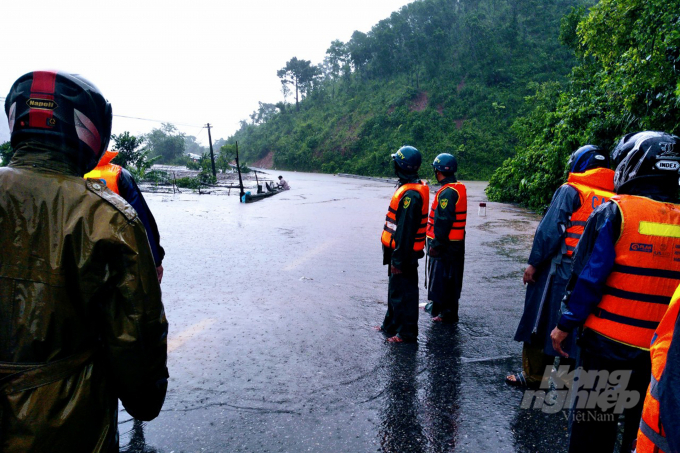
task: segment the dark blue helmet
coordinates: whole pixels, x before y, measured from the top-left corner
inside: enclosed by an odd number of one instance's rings
[[[434,161],[432,165],[435,171],[438,171],[447,176],[452,175],[457,171],[457,162],[456,158],[452,155],[448,153],[442,153],[437,156]]]
[[[581,173],[594,168],[610,168],[610,161],[609,157],[599,146],[591,145],[586,145],[579,148],[571,154],[568,164],[569,172],[572,173]]]
[[[409,174],[418,172],[422,162],[422,157],[420,152],[415,147],[409,146],[402,146],[396,153],[391,155],[392,158],[396,165],[405,173]]]

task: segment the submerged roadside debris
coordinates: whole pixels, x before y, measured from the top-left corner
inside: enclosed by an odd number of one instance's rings
[[[202,194],[227,195],[238,194],[242,203],[249,203],[266,198],[281,192],[281,188],[269,174],[263,171],[242,166],[239,162],[237,146],[235,163],[230,172],[217,172],[214,178],[210,175],[206,175],[203,171],[190,169],[185,166],[163,165],[154,165],[138,185],[143,192],[158,193],[179,193],[188,192]]]

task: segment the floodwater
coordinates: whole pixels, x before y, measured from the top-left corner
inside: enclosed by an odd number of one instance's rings
[[[477,214],[485,183],[468,183],[469,198],[465,273],[458,325],[436,325],[421,311],[418,345],[389,345],[373,327],[380,324],[386,310],[387,270],[383,265],[379,238],[394,185],[329,175],[279,172],[293,189],[253,204],[240,204],[236,195],[144,194],[158,222],[166,252],[163,297],[170,325],[169,346],[170,387],[161,416],[149,423],[134,422],[121,408],[119,429],[124,452],[565,452],[567,425],[563,412],[552,415],[519,408],[523,393],[504,384],[504,375],[521,369],[521,345],[512,340],[525,298],[521,278],[538,218],[527,211],[508,205],[487,202],[486,217]],[[421,304],[426,302],[423,260],[420,269]]]

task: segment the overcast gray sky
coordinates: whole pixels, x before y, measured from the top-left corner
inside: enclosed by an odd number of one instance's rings
[[[332,40],[348,41],[355,29],[367,33],[372,26],[410,1],[404,0],[344,0],[340,1],[292,0],[208,1],[112,0],[105,2],[87,0],[35,1],[4,1],[2,7],[2,28],[3,40],[0,69],[0,97],[5,97],[14,81],[22,74],[38,69],[58,69],[82,74],[96,84],[112,104],[114,114],[160,120],[177,124],[181,130],[207,145],[207,133],[201,126],[208,122],[214,125],[212,139],[230,136],[258,105],[258,101],[273,103],[283,100],[276,72],[293,56],[320,64]],[[114,134],[127,130],[134,134],[144,133],[161,124],[114,117]],[[4,107],[0,119],[0,142],[8,138]]]

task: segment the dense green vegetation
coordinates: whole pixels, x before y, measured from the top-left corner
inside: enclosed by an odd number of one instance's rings
[[[659,130],[680,134],[680,0],[602,0],[587,13],[583,8],[575,9],[563,20],[562,40],[572,48],[578,60],[565,87],[552,83],[545,83],[535,87],[535,93],[529,100],[531,112],[516,121],[513,127],[518,139],[517,154],[503,164],[494,175],[487,193],[491,199],[501,201],[517,201],[533,207],[539,207],[548,203],[553,190],[564,181],[566,160],[571,152],[579,146],[590,142],[610,149],[621,135],[640,130]]]
[[[187,135],[179,131],[173,124],[163,123],[160,128],[155,128],[147,134],[133,136],[127,131],[117,135],[113,133],[109,146],[111,150],[120,152],[112,162],[127,168],[150,167],[152,163],[157,162],[163,164],[187,165],[190,160],[185,154],[192,153],[200,156],[209,152],[208,148],[199,144],[194,136]],[[6,165],[13,154],[10,141],[0,145],[0,165]],[[226,140],[221,138],[214,142],[214,149],[219,150],[221,146],[226,145]]]
[[[566,77],[576,62],[573,51],[559,42],[560,20],[574,6],[593,2],[572,0],[420,0],[402,8],[377,24],[367,33],[355,32],[349,42],[333,41],[328,49],[326,59],[313,72],[305,60],[294,58],[277,74],[282,78],[284,95],[298,88],[299,108],[286,102],[262,104],[227,142],[239,142],[243,160],[252,162],[272,154],[274,166],[289,169],[383,175],[391,174],[390,154],[403,144],[410,144],[422,150],[426,162],[431,162],[439,152],[452,152],[459,158],[460,178],[487,179],[504,160],[513,155],[518,140],[511,127],[517,117],[525,112],[525,99],[546,82],[566,83]]]
[[[6,142],[0,145],[0,166],[6,166],[9,162],[14,153],[9,141]]]

